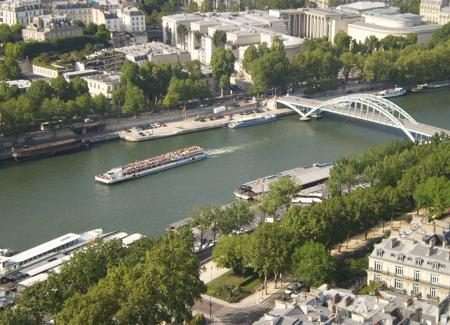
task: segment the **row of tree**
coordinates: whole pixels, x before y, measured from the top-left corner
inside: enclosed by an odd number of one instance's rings
[[[417,34],[410,34],[406,37],[394,36],[390,35],[381,40],[373,36],[366,38],[365,42],[358,42],[342,31],[335,36],[334,45],[324,38],[307,40],[302,44],[302,50],[293,56],[290,63],[287,58],[286,52],[280,40],[275,39],[270,50],[264,42],[257,47],[253,45],[247,48],[242,62],[244,70],[252,76],[255,91],[259,92],[274,88],[286,88],[290,85],[306,82],[311,92],[336,87],[339,74],[341,72],[346,82],[350,75],[359,76],[368,82],[391,80],[404,83],[413,83],[446,79],[450,74],[450,66],[447,59],[450,55],[450,23],[435,31],[429,47],[417,45]]]
[[[430,145],[418,145],[406,140],[371,149],[358,156],[339,160],[332,170],[328,185],[333,196],[319,204],[302,207],[298,206],[289,207],[278,223],[259,226],[253,234],[222,238],[212,254],[219,265],[232,268],[238,273],[249,267],[265,278],[272,276],[276,280],[282,273],[291,272],[312,285],[319,285],[324,282],[330,280],[335,266],[330,259],[328,251],[336,244],[341,245],[353,235],[366,232],[375,225],[390,219],[401,212],[410,211],[413,207],[428,208],[430,215],[439,216],[450,204],[449,186],[450,170],[450,139],[443,135],[435,137]],[[277,184],[276,187],[284,189],[284,202],[289,202],[292,195],[292,181],[283,180],[284,184]],[[280,209],[276,208],[273,213],[280,213]],[[280,203],[273,203],[277,208]]]
[[[0,83],[0,134],[7,135],[16,134],[27,131],[34,126],[40,121],[62,120],[64,122],[94,114],[104,115],[111,114],[113,108],[107,98],[102,95],[91,97],[89,93],[87,82],[79,78],[75,78],[69,83],[62,77],[56,77],[49,82],[42,80],[37,80],[32,82],[26,93],[21,93],[15,85],[10,87],[4,83]]]
[[[87,249],[78,253],[67,263],[63,265],[60,273],[51,273],[47,281],[38,283],[25,290],[13,308],[8,308],[0,313],[0,324],[41,324],[43,316],[53,316],[57,323],[66,324],[156,324],[188,321],[192,319],[191,309],[194,303],[206,289],[199,278],[199,263],[191,248],[191,234],[178,235],[170,234],[156,241],[142,239],[127,248],[123,247],[121,241],[97,242]]]

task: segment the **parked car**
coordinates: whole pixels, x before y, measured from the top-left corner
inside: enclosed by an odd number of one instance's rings
[[[293,294],[297,294],[301,292],[302,289],[306,288],[306,284],[302,282],[297,282],[289,284],[285,290],[285,294],[289,295]]]

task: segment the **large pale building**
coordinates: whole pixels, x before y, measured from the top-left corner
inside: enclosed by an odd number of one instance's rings
[[[0,4],[0,23],[9,25],[18,24],[27,25],[33,17],[39,16],[44,14],[44,10],[39,0],[13,0],[9,1],[6,1]]]
[[[93,22],[92,6],[86,3],[55,3],[53,7],[53,13],[57,15],[64,15],[73,20],[78,20],[82,22],[87,25]]]
[[[76,25],[69,19],[64,16],[48,15],[43,15],[45,16],[34,17],[32,23],[28,25],[22,30],[22,34],[24,41],[45,41],[60,38],[80,36],[83,35],[82,28]]]
[[[107,98],[111,100],[113,92],[121,86],[120,79],[120,74],[112,73],[103,73],[105,74],[100,74],[84,77],[82,79],[86,80],[89,88],[89,92],[92,96],[96,96],[102,94]]]
[[[130,6],[119,9],[117,12],[118,17],[122,20],[122,30],[127,32],[134,33],[138,33],[145,32],[146,30],[145,18],[145,14],[140,10],[135,7],[128,7]]]
[[[140,65],[147,61],[152,62],[156,64],[171,63],[185,63],[190,61],[190,56],[189,52],[168,45],[163,43],[157,42],[150,42],[148,43],[136,45],[119,48],[116,48],[115,51],[120,52],[124,54],[127,60],[134,62]]]
[[[270,16],[267,12],[257,11],[245,11],[247,12],[234,13],[180,14],[163,17],[163,38],[165,43],[169,43],[181,49],[185,49],[190,52],[192,60],[198,60],[203,64],[209,65],[212,55],[215,51],[215,47],[213,41],[213,37],[216,31],[222,31],[226,33],[227,39],[225,47],[231,49],[237,59],[235,69],[240,72],[240,62],[246,49],[250,45],[259,45],[265,41],[270,47],[275,36],[283,41],[287,54],[288,58],[292,58],[295,53],[299,50],[303,40],[298,37],[288,35],[286,22],[281,18]],[[184,26],[187,32],[186,35],[182,35],[178,32],[181,25]]]
[[[368,281],[383,282],[393,290],[412,296],[418,296],[440,305],[447,305],[450,292],[450,250],[447,246],[446,241],[442,242],[438,241],[439,237],[435,235],[431,235],[423,241],[418,241],[412,238],[400,238],[392,237],[384,240],[379,244],[375,246],[373,251],[369,257]]]
[[[443,25],[450,22],[450,5],[449,0],[421,0],[420,5],[420,14],[424,21],[430,22],[438,24]]]

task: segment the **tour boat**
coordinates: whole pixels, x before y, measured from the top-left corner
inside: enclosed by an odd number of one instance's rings
[[[207,154],[204,149],[198,146],[191,146],[178,150],[132,163],[112,169],[103,174],[95,176],[95,181],[106,184],[112,184],[133,179],[152,174],[172,168],[190,163],[207,158]]]
[[[228,125],[228,128],[239,128],[256,125],[263,124],[271,122],[276,121],[276,116],[274,115],[268,114],[270,115],[266,115],[259,117],[254,117],[246,118],[230,122]]]
[[[415,87],[410,90],[413,92],[421,92],[437,90],[443,89],[449,87],[450,87],[450,82],[444,82],[442,83],[432,83],[428,84],[428,83],[423,84],[419,84]]]
[[[395,87],[395,88],[383,90],[377,93],[377,96],[385,98],[389,98],[398,97],[403,95],[406,93],[406,89],[405,89],[401,87]]]

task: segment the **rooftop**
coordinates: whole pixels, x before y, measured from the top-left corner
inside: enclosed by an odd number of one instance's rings
[[[135,45],[119,48],[114,49],[126,55],[140,56],[141,55],[159,55],[186,52],[177,48],[168,45],[160,42],[151,42],[147,43]]]
[[[359,13],[370,10],[380,8],[385,8],[389,6],[384,2],[361,1],[358,2],[357,2],[341,5],[337,7],[338,10],[354,12],[359,12]]]
[[[42,244],[37,246],[15,255],[9,258],[7,263],[10,264],[22,262],[34,257],[38,256],[54,249],[61,246],[81,238],[81,235],[72,233],[67,233],[69,234],[64,235]]]
[[[84,79],[88,81],[90,80],[95,81],[101,81],[107,83],[120,83],[120,74],[116,73],[103,73],[105,74],[100,74],[89,76],[82,77],[82,79]]]

